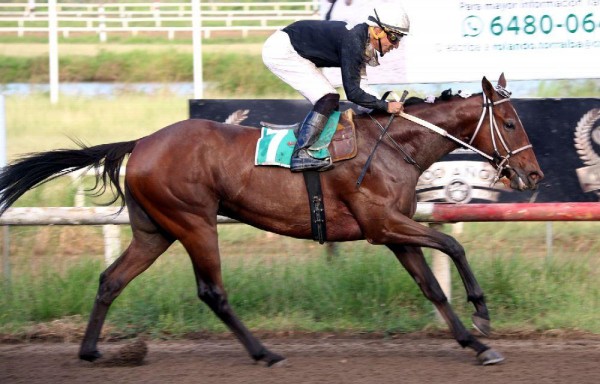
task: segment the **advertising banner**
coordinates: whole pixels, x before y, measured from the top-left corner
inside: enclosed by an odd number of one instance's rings
[[[402,40],[399,48],[382,58],[380,67],[367,68],[369,82],[373,84],[425,83],[466,82],[479,81],[484,75],[494,79],[503,72],[512,80],[582,79],[591,78],[600,78],[600,67],[597,59],[600,55],[600,0],[554,0],[542,1],[520,0],[497,0],[493,1],[477,0],[380,0],[376,1],[354,0],[348,5],[341,1],[336,2],[332,18],[346,21],[351,25],[364,21],[378,3],[395,3],[403,5],[410,18],[411,24],[410,36]],[[334,80],[340,80],[336,70],[327,69],[326,73]]]

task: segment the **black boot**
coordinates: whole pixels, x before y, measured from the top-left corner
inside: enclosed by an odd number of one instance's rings
[[[309,170],[324,171],[334,168],[334,166],[330,159],[317,159],[311,156],[308,151],[309,147],[316,142],[323,130],[329,117],[313,110],[308,114],[299,130],[296,144],[291,158],[290,169],[293,172],[300,172]]]

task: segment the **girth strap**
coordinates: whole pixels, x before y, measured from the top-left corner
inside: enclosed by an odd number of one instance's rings
[[[311,227],[313,240],[323,244],[326,240],[326,222],[324,206],[324,201],[321,186],[320,172],[316,171],[304,171],[303,174],[308,194],[311,222]]]

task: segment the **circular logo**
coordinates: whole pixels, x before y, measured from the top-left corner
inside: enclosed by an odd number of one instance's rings
[[[472,189],[470,185],[464,181],[460,179],[455,179],[450,182],[445,188],[445,194],[447,202],[460,203],[466,203],[470,201],[472,197]]]
[[[578,154],[585,166],[597,166],[600,162],[600,155],[597,154],[600,152],[600,108],[596,108],[587,112],[579,121],[575,131],[575,135],[574,139],[575,143],[575,147]],[[589,175],[592,179],[594,184],[598,184],[595,172]],[[600,197],[600,190],[595,190],[596,195]]]
[[[483,21],[477,16],[472,15],[465,18],[463,22],[463,37],[475,37],[481,34],[483,30]]]
[[[598,149],[600,138],[599,126],[597,124],[600,120],[600,108],[589,110],[580,120],[576,128],[574,140],[577,153],[585,165],[595,165],[600,163],[600,157],[597,151]]]

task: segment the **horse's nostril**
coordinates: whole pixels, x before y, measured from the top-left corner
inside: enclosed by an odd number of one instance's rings
[[[537,184],[538,182],[542,180],[544,176],[543,173],[539,172],[531,172],[529,175],[529,179],[533,182]]]

